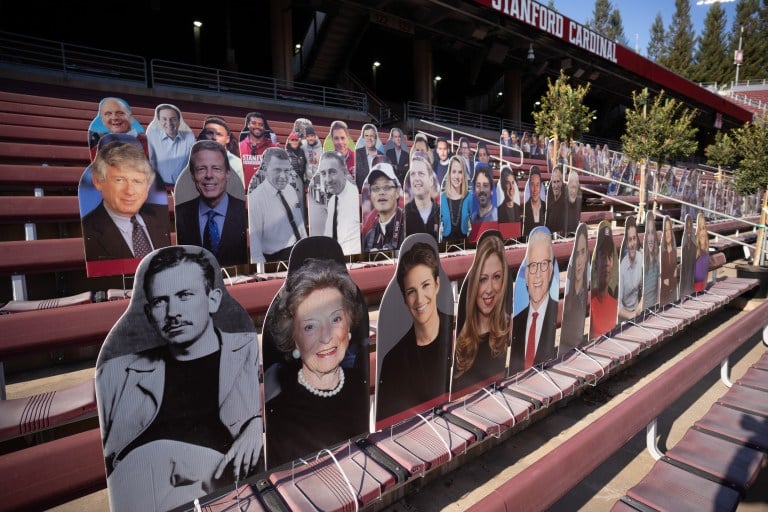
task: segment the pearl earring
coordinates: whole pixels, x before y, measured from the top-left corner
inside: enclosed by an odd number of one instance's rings
[[[299,359],[300,357],[300,352],[296,347],[291,353],[292,357],[295,359]]]

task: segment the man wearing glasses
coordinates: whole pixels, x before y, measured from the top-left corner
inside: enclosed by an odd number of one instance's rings
[[[257,263],[288,260],[293,245],[299,240],[307,236],[302,211],[301,203],[293,186],[288,186],[291,179],[292,169],[289,156],[285,150],[278,148],[269,148],[263,153],[262,169],[267,179],[249,193],[249,214],[251,263]]]
[[[558,303],[549,294],[554,268],[554,258],[551,233],[545,226],[534,229],[529,238],[525,262],[525,281],[529,299],[529,305],[513,317],[513,330],[512,353],[510,364],[510,375],[553,358],[557,355],[555,340]]]
[[[231,173],[225,147],[217,142],[205,140],[196,142],[191,150],[189,169],[191,178],[199,194],[197,198],[177,205],[175,209],[177,244],[202,246],[212,252],[222,266],[241,264],[248,262],[247,253],[246,232],[247,222],[245,202],[230,195],[227,191],[227,186]]]
[[[404,230],[404,220],[403,211],[398,205],[400,194],[400,184],[394,172],[393,166],[388,163],[383,162],[374,165],[367,179],[370,186],[370,196],[375,218],[371,227],[363,236],[363,252],[386,250],[397,250],[405,237]]]
[[[102,200],[96,208],[83,217],[82,222],[86,261],[141,258],[153,250],[170,245],[169,226],[167,205],[146,203],[150,188],[155,180],[156,175],[143,151],[135,145],[115,141],[107,144],[99,150],[92,165],[94,186],[102,194]]]

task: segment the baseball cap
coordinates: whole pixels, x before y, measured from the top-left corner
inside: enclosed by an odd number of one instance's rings
[[[390,164],[385,162],[381,162],[374,165],[371,170],[368,176],[367,180],[369,185],[372,185],[375,180],[382,175],[391,180],[392,179],[399,188],[400,184],[394,172],[393,166]]]
[[[299,135],[295,132],[292,132],[288,137],[287,141],[288,140],[300,140],[300,139]]]
[[[315,133],[314,127],[310,125],[305,127],[305,135],[310,135],[310,134],[314,135]]]

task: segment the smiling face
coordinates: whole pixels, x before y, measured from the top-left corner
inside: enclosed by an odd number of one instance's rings
[[[478,173],[475,179],[474,192],[480,208],[486,208],[490,204],[491,192],[491,186],[490,182],[484,173]]]
[[[322,375],[334,372],[339,368],[349,346],[350,318],[344,307],[343,295],[337,288],[320,288],[308,294],[297,308],[293,321],[293,338],[299,351],[304,369],[317,375]]]
[[[516,183],[514,178],[512,174],[507,174],[504,179],[504,183],[503,183],[505,198],[507,203],[513,203],[515,195]]]
[[[460,152],[462,156],[466,159],[470,159],[470,150],[469,143],[463,140],[460,144]]]
[[[125,165],[121,168],[105,164],[106,171],[104,180],[94,179],[94,187],[101,192],[105,205],[118,214],[125,216],[133,216],[138,212],[148,197],[150,182],[148,175],[139,169],[130,167]]]
[[[394,213],[397,206],[398,192],[398,187],[394,184],[392,180],[384,176],[380,176],[375,179],[373,184],[370,188],[371,192],[371,201],[374,208],[380,215],[388,219],[390,215]]]
[[[559,169],[555,169],[552,174],[550,181],[550,186],[552,190],[555,201],[560,198],[562,193],[562,188],[563,184],[562,177],[562,173]]]
[[[437,317],[437,299],[439,288],[439,281],[433,276],[432,269],[425,265],[416,265],[407,272],[404,279],[404,288],[403,293],[406,304],[414,320],[415,324],[426,326]]]
[[[657,236],[657,232],[655,226],[655,222],[650,219],[647,222],[647,224],[644,241],[646,248],[649,254],[653,254],[653,252],[656,246]]]
[[[173,108],[163,108],[158,113],[158,119],[166,135],[171,138],[175,138],[178,133],[180,122],[178,113]]]
[[[128,110],[117,99],[111,98],[103,101],[100,111],[101,120],[105,127],[112,133],[128,133],[131,129],[131,125],[132,117]]]
[[[540,198],[541,189],[541,180],[540,176],[536,174],[532,174],[529,180],[530,200],[532,204],[539,204],[541,197]]]
[[[209,330],[213,329],[211,315],[218,310],[221,299],[221,291],[217,289],[207,291],[203,271],[198,264],[191,262],[182,262],[177,265],[161,271],[152,276],[148,291],[146,311],[151,323],[166,343],[182,348],[191,346]]]
[[[427,163],[421,160],[415,160],[412,164],[409,172],[411,188],[411,191],[414,197],[418,199],[425,199],[429,197],[431,192],[433,180],[432,179],[432,172]]]
[[[204,128],[212,132],[213,139],[220,144],[226,148],[230,141],[230,136],[228,132],[222,125],[214,123],[207,123]]]
[[[490,159],[490,157],[486,148],[484,147],[480,147],[477,151],[477,161],[487,163],[489,163]]]
[[[636,257],[638,244],[638,239],[637,230],[636,226],[630,226],[626,232],[627,245],[628,253],[630,261],[634,262]]]
[[[503,300],[502,293],[504,274],[503,264],[498,255],[492,252],[484,262],[480,270],[477,289],[476,304],[479,314],[485,317],[489,317],[498,302]]]
[[[338,128],[333,130],[332,135],[332,139],[335,151],[339,152],[343,155],[346,155],[349,149],[347,132],[342,128]]]
[[[402,135],[400,131],[396,130],[392,132],[392,137],[393,143],[396,148],[400,149],[402,145]]]
[[[375,151],[376,137],[376,130],[371,127],[363,130],[363,136],[365,148],[370,151]]]
[[[286,159],[277,158],[273,156],[270,160],[268,168],[266,171],[267,179],[277,190],[284,190],[289,181],[291,170],[290,160]]]
[[[190,162],[190,170],[192,179],[201,198],[209,207],[213,208],[220,203],[226,191],[229,173],[224,157],[221,152],[213,150],[204,149],[195,153]]]
[[[450,176],[449,174],[450,185],[452,189],[455,194],[460,194],[462,189],[462,184],[465,175],[462,164],[454,159],[450,166]]]
[[[329,194],[337,195],[341,193],[346,185],[346,168],[342,169],[339,160],[330,156],[322,159],[318,167],[318,172],[325,179],[326,192]]]
[[[265,125],[264,119],[258,116],[253,116],[248,123],[248,129],[251,136],[258,139],[264,135]]]
[[[527,267],[525,277],[530,303],[533,308],[538,308],[541,304],[549,291],[550,281],[553,274],[553,267],[551,259],[551,248],[549,244],[543,241],[537,241],[529,245],[526,263]]]
[[[567,185],[568,191],[568,199],[571,204],[575,203],[578,197],[579,189],[579,183],[577,175],[571,174]]]

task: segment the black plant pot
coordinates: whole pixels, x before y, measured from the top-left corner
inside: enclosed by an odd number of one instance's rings
[[[768,265],[758,266],[759,265],[737,264],[736,267],[737,273],[737,277],[744,278],[751,278],[758,279],[760,284],[749,294],[751,298],[768,298]]]

